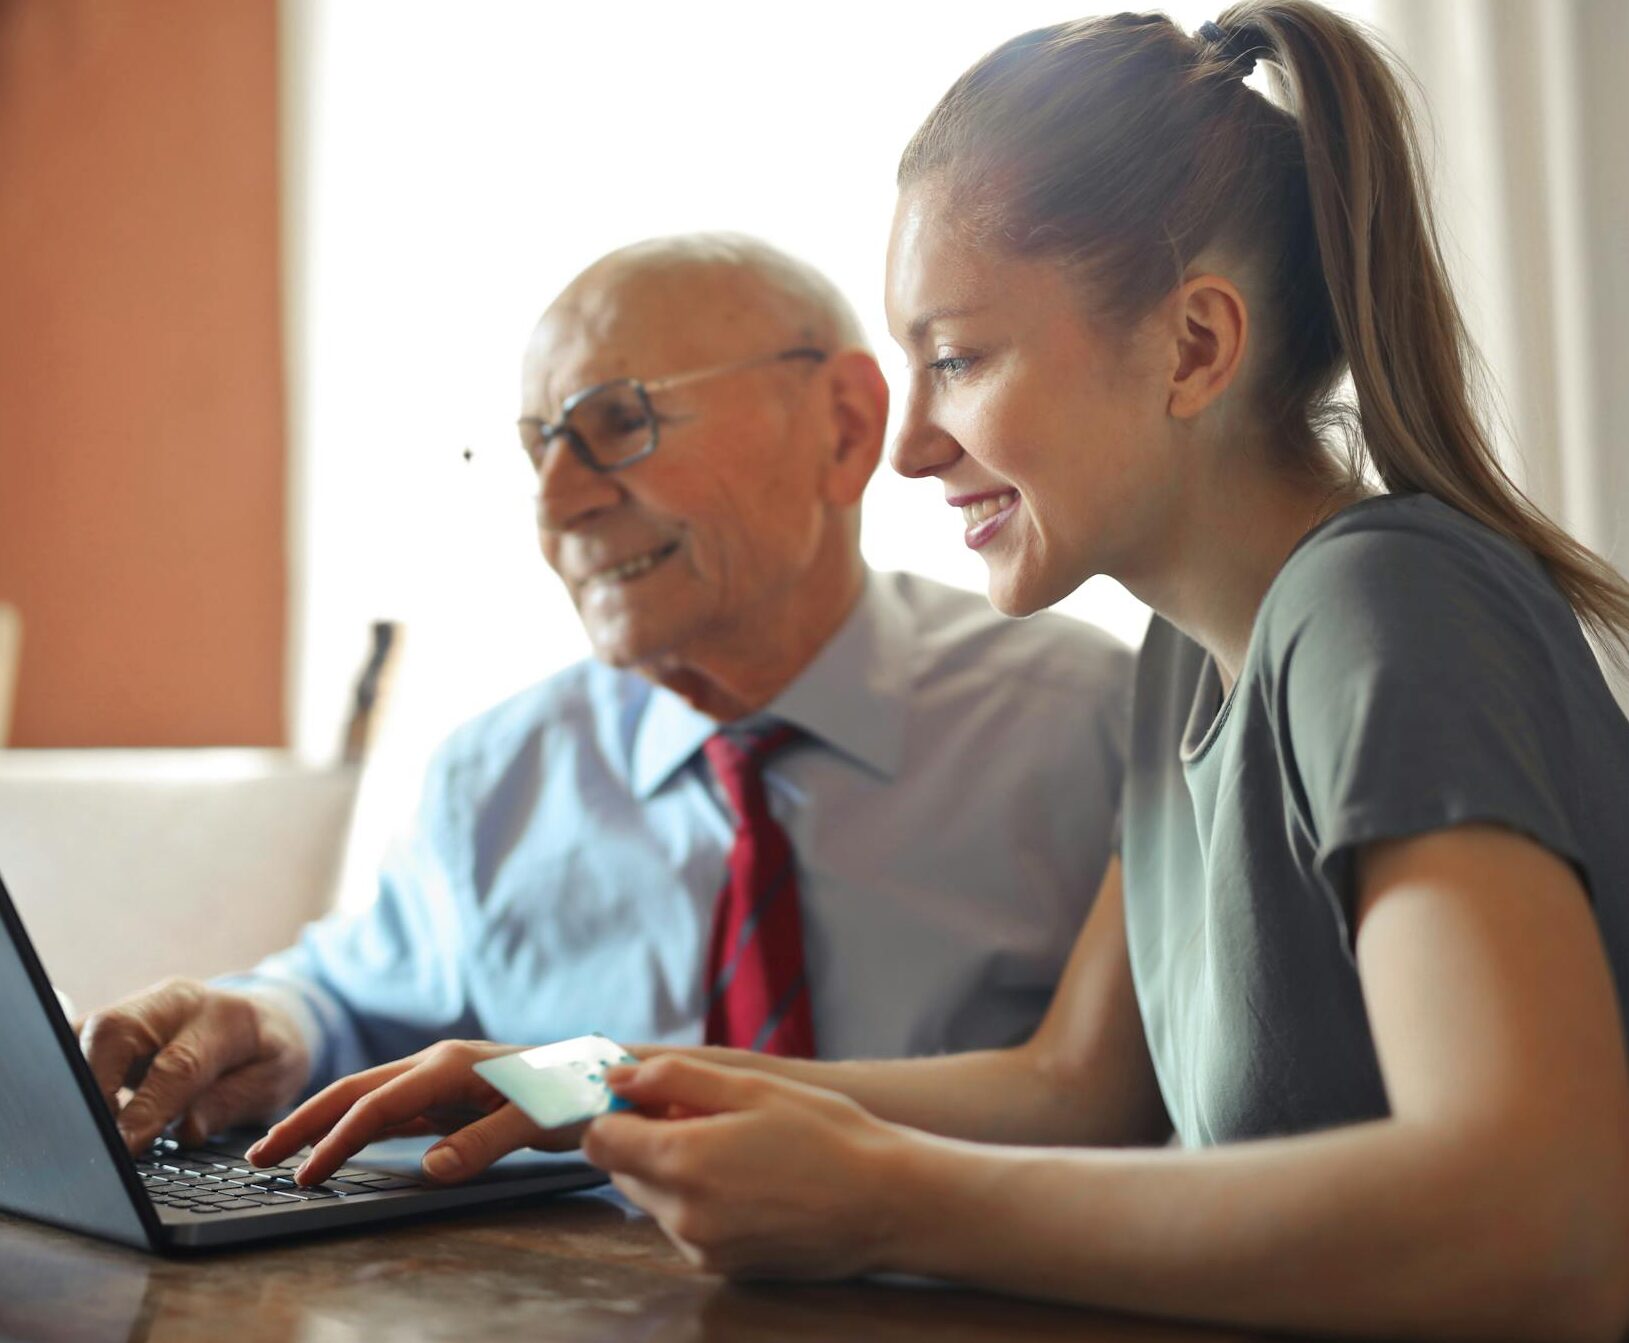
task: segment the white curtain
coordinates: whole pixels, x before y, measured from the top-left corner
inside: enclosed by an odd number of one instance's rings
[[[1377,0],[1375,21],[1418,80],[1426,109],[1420,123],[1436,175],[1439,214],[1456,286],[1502,401],[1500,444],[1508,466],[1542,508],[1621,570],[1629,566],[1629,466],[1624,427],[1629,421],[1629,54],[1629,0]]]

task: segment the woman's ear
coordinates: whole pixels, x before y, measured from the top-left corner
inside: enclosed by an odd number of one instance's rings
[[[843,350],[829,358],[830,408],[835,433],[827,462],[825,496],[830,504],[846,506],[858,503],[879,462],[885,437],[889,400],[888,384],[874,357],[864,350]]]
[[[1248,342],[1249,314],[1243,295],[1231,281],[1208,272],[1186,280],[1173,298],[1172,330],[1176,356],[1169,386],[1169,414],[1178,419],[1191,419],[1219,398],[1238,376]]]

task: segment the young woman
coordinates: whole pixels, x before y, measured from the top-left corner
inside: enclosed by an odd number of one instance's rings
[[[1096,573],[1113,574],[1157,612],[1141,655],[1122,843],[1044,1026],[1017,1049],[909,1062],[807,1063],[701,1050],[650,1058],[612,1083],[644,1111],[597,1119],[583,1146],[698,1264],[735,1274],[829,1277],[890,1268],[1095,1305],[1260,1326],[1403,1337],[1617,1339],[1629,1323],[1629,1086],[1622,996],[1629,987],[1629,734],[1579,624],[1621,648],[1629,595],[1618,575],[1539,515],[1502,474],[1472,409],[1469,350],[1434,241],[1403,97],[1383,58],[1353,25],[1304,0],[1238,4],[1191,37],[1160,16],[1119,15],[1025,34],[983,59],[953,86],[904,153],[888,280],[889,319],[913,366],[896,467],[939,479],[989,566],[991,601],[1015,616],[1045,607]],[[270,1156],[335,1126],[308,1171],[316,1179],[377,1128],[465,1090],[470,1045],[341,1082],[273,1131]],[[446,1140],[468,1172],[528,1137],[500,1112]],[[1327,443],[1349,372],[1360,450],[1342,462]],[[1287,111],[1242,82],[1257,59],[1279,77]]]

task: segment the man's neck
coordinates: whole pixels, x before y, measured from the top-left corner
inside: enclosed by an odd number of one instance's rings
[[[848,619],[863,592],[867,571],[858,558],[842,582],[829,584],[819,593],[784,597],[770,610],[755,613],[755,618],[739,621],[727,636],[709,638],[702,649],[689,649],[638,669],[643,675],[686,700],[694,709],[724,723],[761,711],[801,675]]]

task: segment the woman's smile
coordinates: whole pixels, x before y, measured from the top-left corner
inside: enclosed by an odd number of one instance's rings
[[[952,506],[960,508],[966,525],[965,542],[970,549],[979,549],[995,536],[1017,512],[1020,498],[1016,490],[1006,489],[982,494],[953,496],[946,501]]]

